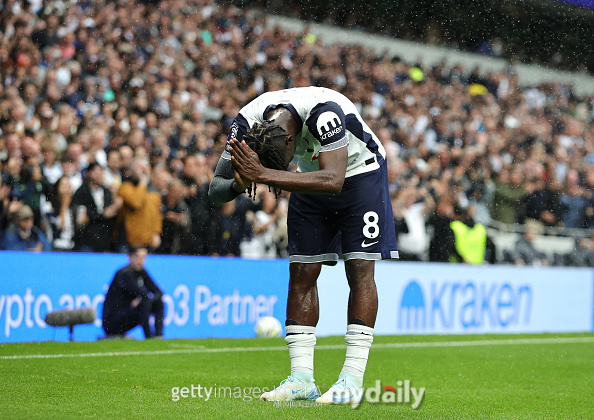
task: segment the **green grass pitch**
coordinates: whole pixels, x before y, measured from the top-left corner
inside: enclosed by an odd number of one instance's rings
[[[288,353],[283,338],[259,339],[150,340],[146,341],[125,340],[77,343],[29,343],[0,345],[0,419],[24,418],[62,419],[68,418],[134,419],[167,418],[237,418],[256,419],[279,418],[441,418],[445,419],[522,418],[594,418],[594,334],[547,334],[543,335],[431,336],[377,336],[371,351],[364,386],[374,388],[378,379],[382,386],[399,387],[399,381],[409,380],[412,387],[425,388],[424,400],[418,409],[413,409],[410,403],[364,403],[356,410],[348,406],[280,406],[251,397],[253,388],[274,387],[290,373]],[[344,361],[344,337],[319,338],[315,354],[316,381],[323,393],[335,381]],[[190,396],[172,401],[172,387],[229,387],[234,393],[205,400],[205,390],[201,391],[203,398]],[[33,358],[29,355],[50,355]]]

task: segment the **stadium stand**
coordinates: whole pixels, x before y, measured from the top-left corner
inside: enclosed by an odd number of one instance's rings
[[[395,208],[405,195],[431,196],[435,203],[434,211],[454,205],[473,210],[474,221],[488,226],[500,262],[516,262],[512,255],[527,220],[535,219],[541,228],[533,246],[545,253],[549,264],[575,264],[576,239],[592,237],[594,222],[594,180],[593,79],[589,75],[545,70],[520,64],[509,67],[505,53],[497,59],[439,48],[418,46],[414,55],[406,49],[397,54],[386,48],[378,51],[353,40],[362,39],[360,32],[334,31],[315,26],[293,26],[289,20],[208,0],[121,2],[102,0],[87,0],[76,3],[8,0],[0,8],[0,173],[0,236],[9,229],[13,214],[25,203],[35,211],[35,225],[53,241],[55,250],[65,243],[80,244],[81,231],[103,210],[70,205],[91,163],[101,166],[111,193],[118,197],[121,184],[130,181],[166,198],[174,179],[181,180],[183,203],[176,207],[162,204],[159,213],[173,246],[161,247],[184,254],[241,255],[242,246],[227,246],[221,243],[228,233],[221,221],[230,216],[210,203],[204,190],[226,140],[232,118],[244,104],[266,90],[312,85],[325,86],[344,92],[354,102],[386,148]],[[248,244],[252,239],[249,212],[256,213],[262,205],[240,196],[233,211],[234,234]],[[124,251],[127,241],[120,213],[111,233],[111,251]],[[594,253],[593,241],[583,241],[583,253]],[[579,68],[562,60],[556,68]],[[137,171],[139,161],[148,162],[147,171]],[[392,40],[395,49],[411,44]],[[281,245],[276,255],[285,255]]]

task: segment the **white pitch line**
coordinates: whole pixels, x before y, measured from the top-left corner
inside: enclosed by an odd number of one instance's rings
[[[21,355],[0,356],[0,360],[31,359],[48,359],[71,358],[102,357],[129,356],[141,356],[183,354],[218,353],[272,351],[287,351],[287,346],[278,346],[274,347],[242,347],[220,348],[194,348],[167,350],[143,351],[114,352],[92,353],[66,354]],[[372,346],[373,350],[389,349],[412,348],[451,347],[461,347],[484,346],[537,344],[557,344],[580,343],[594,343],[594,337],[570,337],[562,338],[541,338],[486,340],[430,342],[386,343],[379,343]],[[338,345],[317,345],[315,350],[341,350],[345,348],[344,344]]]

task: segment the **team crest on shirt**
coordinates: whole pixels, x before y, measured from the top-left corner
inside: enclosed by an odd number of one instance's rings
[[[316,125],[321,141],[338,134],[342,132],[343,130],[340,119],[336,113],[330,111],[326,111],[319,116],[317,120]]]

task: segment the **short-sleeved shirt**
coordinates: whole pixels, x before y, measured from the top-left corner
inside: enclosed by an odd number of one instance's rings
[[[346,97],[338,92],[329,89],[317,87],[302,87],[264,93],[241,109],[230,130],[228,140],[235,138],[241,141],[244,134],[256,123],[263,123],[272,109],[283,107],[289,110],[301,129],[295,139],[296,143],[295,157],[298,161],[298,172],[308,172],[319,170],[318,156],[320,152],[330,151],[347,146],[348,158],[346,178],[378,169],[386,157],[386,152],[380,142],[363,120],[353,103]],[[222,157],[230,160],[230,152],[226,149]]]

